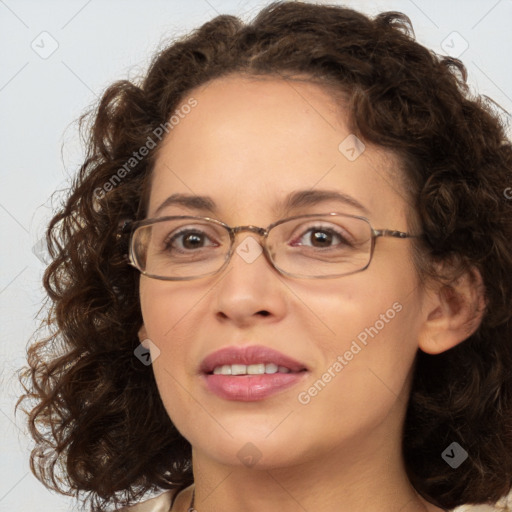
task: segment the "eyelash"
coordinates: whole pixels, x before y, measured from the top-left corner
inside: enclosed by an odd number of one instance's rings
[[[335,235],[343,245],[352,245],[347,238],[342,232],[331,227],[321,226],[310,226],[300,231],[300,235],[290,242],[290,246],[301,246],[305,247],[308,245],[301,243],[296,243],[310,232],[324,232],[334,237]],[[184,228],[179,231],[166,238],[163,243],[165,251],[172,248],[175,241],[181,237],[181,245],[183,245],[183,238],[192,235],[196,235],[204,240],[205,239],[212,241],[211,237],[203,231],[196,229]],[[187,253],[187,250],[180,247],[181,248],[176,249]],[[212,243],[208,246],[214,246],[219,244]]]
[[[196,230],[188,228],[184,228],[168,237],[164,241],[164,248],[167,250],[171,248],[174,241],[180,237],[191,235],[195,235],[206,238],[211,240],[211,237],[204,232],[196,229]],[[179,249],[182,250],[184,249]]]

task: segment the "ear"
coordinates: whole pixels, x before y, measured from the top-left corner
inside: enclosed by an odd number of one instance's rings
[[[424,320],[419,332],[418,345],[421,350],[430,354],[438,354],[450,349],[465,340],[477,330],[481,323],[486,308],[485,289],[480,272],[474,266],[449,285],[437,284],[425,291],[426,295],[424,306]]]
[[[148,338],[147,332],[145,327],[144,323],[143,323],[138,332],[138,336],[139,340],[141,343]]]

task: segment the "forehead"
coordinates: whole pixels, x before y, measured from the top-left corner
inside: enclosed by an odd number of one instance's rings
[[[261,217],[273,212],[273,222],[285,197],[295,190],[333,190],[356,198],[375,215],[391,208],[400,214],[404,201],[403,192],[392,175],[398,174],[396,157],[381,149],[363,145],[348,128],[343,104],[324,88],[316,84],[297,80],[287,80],[270,77],[247,77],[234,75],[215,80],[190,92],[182,101],[182,106],[193,99],[195,104],[172,128],[160,147],[153,173],[148,215],[152,216],[160,204],[171,194],[207,195],[212,197],[224,215],[246,212],[259,218],[258,223],[263,223]]]

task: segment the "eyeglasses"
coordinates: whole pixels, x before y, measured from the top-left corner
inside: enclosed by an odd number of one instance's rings
[[[164,280],[191,280],[215,274],[227,266],[233,254],[236,234],[243,232],[252,232],[260,237],[261,242],[257,249],[262,251],[268,262],[283,275],[300,278],[336,278],[365,270],[369,265],[374,251],[375,239],[379,237],[412,238],[420,236],[390,229],[374,229],[367,218],[341,213],[302,215],[280,220],[264,228],[253,226],[231,227],[216,219],[196,216],[171,216],[144,220],[132,223],[129,250],[129,262],[147,277]],[[243,257],[238,248],[237,253]]]

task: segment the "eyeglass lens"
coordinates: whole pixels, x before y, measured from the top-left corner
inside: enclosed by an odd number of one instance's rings
[[[368,222],[360,218],[340,214],[335,216],[312,216],[286,220],[273,226],[266,237],[266,247],[274,266],[285,273],[307,277],[321,277],[347,274],[359,271],[368,265],[371,253],[372,239],[372,231]],[[208,220],[190,217],[178,219],[166,219],[138,227],[133,235],[132,252],[136,266],[146,274],[169,279],[199,277],[219,271],[229,257],[232,247],[229,227]]]

